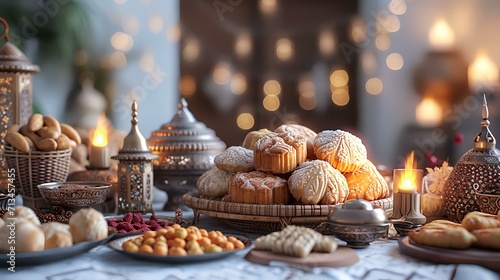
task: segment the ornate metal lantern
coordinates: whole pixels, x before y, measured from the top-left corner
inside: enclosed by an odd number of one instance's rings
[[[32,113],[32,73],[39,72],[39,67],[30,63],[26,57],[15,45],[11,43],[8,34],[9,28],[7,22],[1,17],[0,22],[4,27],[4,32],[0,37],[1,42],[4,38],[6,42],[0,49],[0,141],[0,169],[1,171],[0,178],[6,178],[6,164],[4,156],[4,146],[3,139],[9,126],[15,124],[24,125]]]
[[[484,98],[482,112],[481,130],[474,139],[474,147],[464,154],[457,163],[445,184],[444,205],[449,219],[456,222],[461,222],[465,215],[470,212],[480,210],[475,196],[476,193],[496,193],[500,192],[500,150],[496,149],[496,141],[493,135],[489,129],[490,122],[488,119],[489,115],[485,96]]]
[[[196,183],[200,175],[215,166],[214,161],[215,156],[221,153],[226,147],[225,143],[216,136],[214,130],[208,128],[204,123],[197,121],[193,115],[188,109],[188,104],[183,98],[178,105],[178,111],[170,122],[162,125],[159,130],[153,131],[151,136],[148,140],[148,144],[153,153],[159,156],[158,160],[153,160],[155,176],[155,185],[168,193],[168,201],[164,208],[166,210],[175,210],[180,207],[183,208],[182,199],[182,195],[190,191],[196,190]]]
[[[125,138],[122,147],[117,155],[110,158],[119,160],[118,169],[118,214],[123,214],[129,212],[139,212],[143,213],[152,212],[153,196],[153,169],[152,160],[157,158],[158,156],[151,153],[147,146],[146,142],[137,125],[137,103],[134,101],[132,105],[132,126],[130,132]]]

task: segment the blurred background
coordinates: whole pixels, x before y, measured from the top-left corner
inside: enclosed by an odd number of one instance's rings
[[[130,106],[134,99],[139,103],[139,126],[146,138],[163,124],[169,122],[176,112],[180,98],[185,98],[193,115],[210,128],[228,145],[240,145],[248,131],[264,128],[273,129],[284,123],[300,123],[318,132],[327,129],[345,129],[360,137],[367,147],[370,159],[377,164],[398,167],[411,150],[415,150],[419,167],[433,166],[446,159],[453,165],[472,145],[473,138],[480,128],[482,96],[488,97],[492,133],[500,135],[500,101],[498,89],[500,54],[496,50],[500,40],[498,36],[500,2],[492,0],[471,1],[463,0],[360,0],[356,1],[286,0],[116,0],[112,1],[54,0],[0,1],[0,15],[10,23],[10,39],[42,70],[33,80],[33,99],[36,111],[87,129],[94,128],[102,111],[116,130],[128,131],[130,127]]]

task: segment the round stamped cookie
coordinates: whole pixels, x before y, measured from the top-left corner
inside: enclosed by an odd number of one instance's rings
[[[326,130],[319,133],[314,140],[314,150],[317,157],[319,159],[327,161],[335,168],[342,172],[354,172],[363,166],[367,159],[367,152],[365,147],[362,143],[361,139],[348,132],[339,129],[334,131],[330,130]]]
[[[254,152],[241,146],[231,146],[221,153],[214,158],[215,165],[221,170],[229,172],[249,172],[254,170]]]

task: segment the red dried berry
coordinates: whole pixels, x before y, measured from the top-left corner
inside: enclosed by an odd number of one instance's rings
[[[132,225],[135,229],[139,229],[143,227],[143,225],[142,224],[134,223],[136,224],[132,224]]]
[[[126,225],[130,223],[124,222],[120,222],[116,227],[117,230],[126,230]]]
[[[115,228],[116,228],[119,223],[115,221],[108,221],[108,226]]]
[[[128,223],[132,222],[133,218],[133,213],[131,212],[129,212],[124,215],[122,220],[126,222],[130,222]]]
[[[143,223],[144,219],[143,221],[143,217],[142,214],[138,213],[133,213],[133,222],[136,223]]]
[[[127,231],[122,229],[120,230],[118,230],[117,233],[127,233]]]
[[[157,216],[153,213],[150,218],[150,221],[158,221],[158,220]]]
[[[127,224],[125,229],[129,232],[133,231],[131,230],[135,230],[135,228],[131,225],[133,224],[128,223],[130,224]]]

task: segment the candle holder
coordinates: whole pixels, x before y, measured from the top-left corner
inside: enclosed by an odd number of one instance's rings
[[[395,169],[393,179],[394,190],[393,199],[393,212],[391,218],[389,219],[404,220],[411,222],[415,225],[420,225],[426,223],[426,217],[421,214],[421,208],[420,203],[422,188],[423,169]]]
[[[146,142],[137,125],[137,102],[134,101],[132,105],[132,126],[129,134],[125,137],[122,147],[117,155],[113,156],[112,159],[119,160],[118,169],[118,205],[117,210],[118,214],[123,214],[129,212],[138,212],[145,213],[152,212],[153,196],[153,167],[152,160],[159,157],[151,153],[147,146]]]

